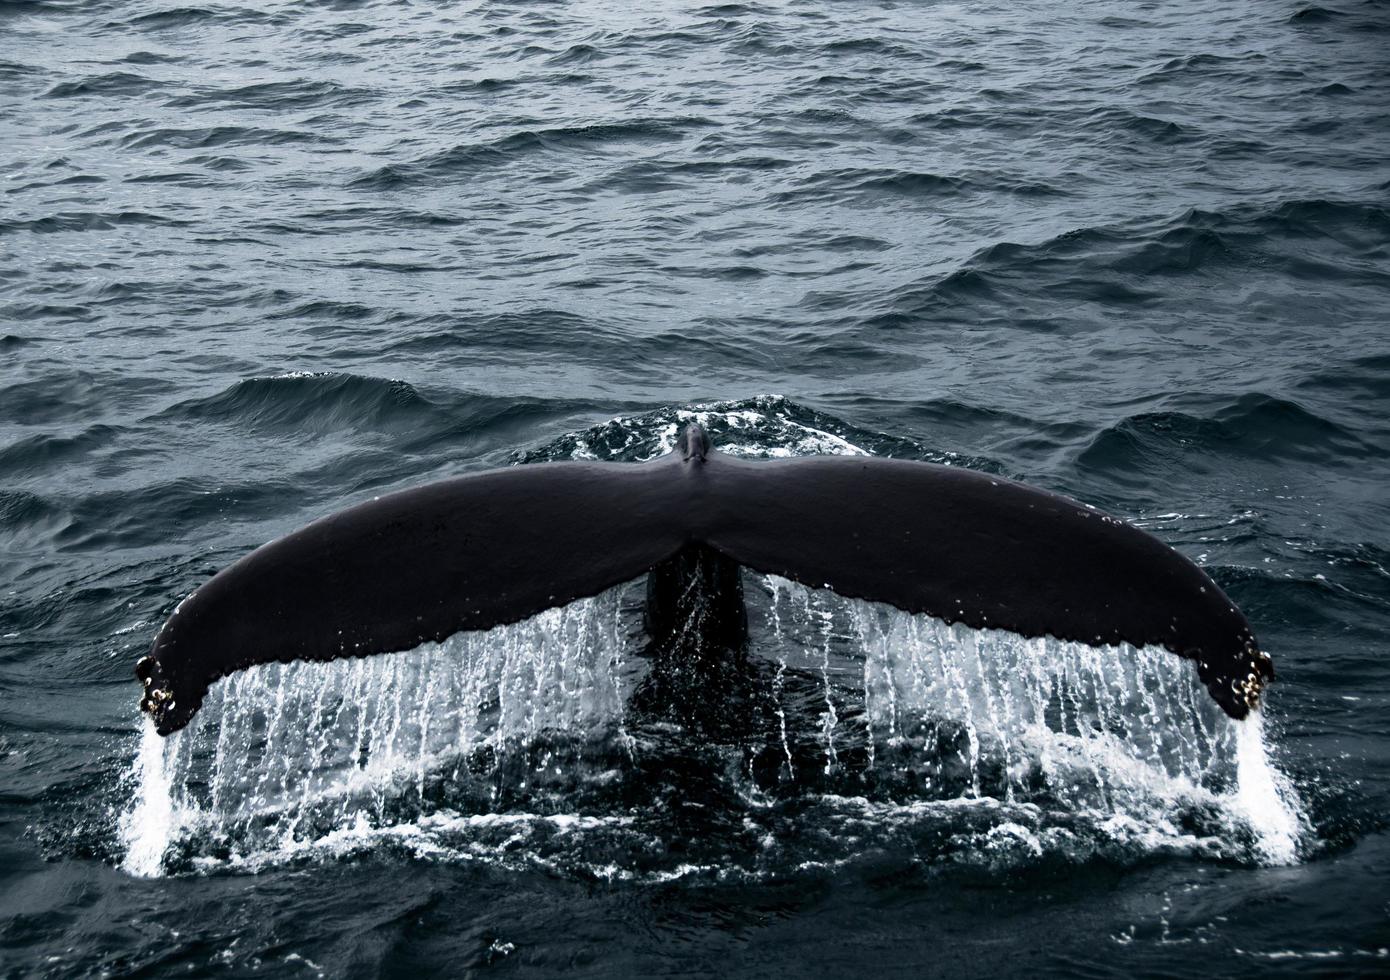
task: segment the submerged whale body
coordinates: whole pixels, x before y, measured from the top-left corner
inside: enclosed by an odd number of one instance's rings
[[[1273,669],[1244,616],[1200,568],[1153,536],[1069,498],[975,471],[920,462],[867,457],[821,456],[751,462],[718,453],[698,425],[690,424],[671,453],[646,463],[555,462],[498,469],[387,495],[334,514],[254,551],[209,580],[180,604],[135,669],[145,688],[141,704],[163,736],[187,726],[215,680],[259,663],[330,660],[410,649],[457,633],[508,624],[647,575],[645,621],[652,667],[645,694],[656,701],[688,705],[704,684],[730,686],[742,670],[747,634],[741,576],[744,567],[955,623],[1090,644],[1158,645],[1194,662],[1200,678],[1225,713],[1238,720],[1256,706]]]

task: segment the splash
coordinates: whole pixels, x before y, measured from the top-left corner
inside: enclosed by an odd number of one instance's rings
[[[1091,646],[961,627],[770,577],[748,576],[751,671],[760,694],[727,708],[751,715],[746,736],[714,738],[632,710],[647,673],[635,582],[516,624],[403,653],[328,664],[265,665],[219,681],[193,725],[166,741],[146,730],[135,767],[137,800],[121,822],[128,871],[143,874],[224,868],[244,869],[385,848],[426,860],[484,862],[608,880],[778,876],[883,855],[917,865],[963,864],[1000,870],[1049,860],[1130,862],[1158,852],[1271,864],[1296,861],[1309,829],[1290,782],[1272,765],[1262,717],[1232,723],[1207,696],[1190,665],[1163,650]],[[650,412],[640,423],[621,418],[565,438],[526,459],[589,458],[640,460],[669,451],[682,424],[693,419],[718,435],[722,450],[750,456],[867,452],[926,457],[923,447],[858,432],[776,396]]]
[[[1265,720],[1261,711],[1254,711],[1243,724],[1236,724],[1238,780],[1237,804],[1254,830],[1261,854],[1268,864],[1286,865],[1296,863],[1300,842],[1310,830],[1294,787],[1285,775],[1271,764],[1264,732]]]
[[[165,741],[147,729],[135,773],[139,788],[136,804],[122,822],[129,871],[151,874],[179,843],[230,856],[239,845],[296,850],[305,842],[365,824],[376,828],[401,823],[404,814],[431,808],[441,798],[475,797],[469,804],[484,807],[496,794],[489,779],[498,775],[498,760],[517,744],[532,752],[550,734],[614,730],[623,737],[621,588],[482,634],[465,634],[403,654],[328,664],[264,664],[221,680],[190,727]]]
[[[568,434],[539,449],[513,455],[516,462],[574,459],[636,462],[654,459],[674,449],[680,430],[691,421],[700,424],[725,454],[754,458],[781,458],[814,454],[837,455],[877,455],[926,460],[949,465],[961,464],[992,471],[999,469],[993,461],[937,450],[915,441],[854,428],[834,417],[808,408],[779,395],[762,395],[746,399],[701,403],[681,408],[663,408],[636,416],[621,416],[579,432]]]
[[[166,766],[166,741],[158,735],[152,720],[144,717],[138,754],[133,775],[136,787],[135,801],[131,809],[121,817],[119,832],[127,847],[122,867],[130,873],[142,877],[155,876],[161,871],[164,855],[172,840],[175,830],[175,813],[172,795],[172,780]]]
[[[1098,647],[960,626],[770,578],[772,642],[781,666],[822,672],[827,699],[834,684],[858,683],[862,693],[851,709],[852,731],[839,733],[842,744],[862,743],[875,792],[911,806],[923,801],[998,803],[1030,814],[1030,848],[1046,847],[1048,831],[1085,824],[1098,834],[1148,849],[1175,850],[1276,864],[1294,862],[1309,828],[1293,785],[1270,761],[1261,714],[1235,723],[1208,697],[1190,664],[1161,649],[1117,645]],[[835,761],[835,712],[824,713],[826,765]],[[838,678],[832,681],[821,640],[832,641],[840,650]],[[999,821],[992,830],[1017,834]]]
[[[137,801],[122,821],[127,870],[140,874],[226,867],[253,870],[268,864],[386,847],[428,860],[491,862],[615,880],[780,875],[888,851],[908,861],[1010,868],[1044,860],[1134,859],[1157,852],[1271,863],[1295,861],[1307,827],[1291,785],[1270,762],[1261,719],[1232,723],[1206,696],[1189,665],[1164,651],[1081,645],[956,626],[776,579],[749,577],[751,670],[766,679],[765,727],[724,745],[628,710],[648,668],[640,653],[640,605],[627,586],[484,634],[462,635],[403,654],[327,664],[266,665],[220,681],[192,726],[166,741],[147,730],[136,765]]]

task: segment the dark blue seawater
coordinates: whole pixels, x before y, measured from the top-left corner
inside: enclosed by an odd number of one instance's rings
[[[0,0],[0,976],[824,975],[1384,975],[1390,968],[1390,9],[1385,2],[1055,2],[691,4]],[[1201,563],[1247,613],[1279,671],[1258,731],[1208,715],[1177,658],[1139,661],[1149,707],[1139,714],[1099,697],[1068,728],[1027,727],[985,675],[1003,657],[1085,686],[1119,665],[1085,652],[885,618],[872,647],[830,597],[766,580],[748,586],[786,711],[785,763],[620,722],[629,670],[585,629],[633,615],[624,593],[466,644],[345,666],[250,671],[173,746],[143,733],[131,667],[181,596],[247,550],[350,502],[443,476],[544,459],[650,457],[692,416],[749,456],[861,451],[974,466],[1070,494],[1139,524]],[[471,683],[492,691],[488,718],[467,713]]]

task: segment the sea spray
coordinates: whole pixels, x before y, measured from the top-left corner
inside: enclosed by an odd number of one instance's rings
[[[533,747],[550,733],[621,729],[625,692],[620,589],[544,613],[528,621],[421,647],[409,652],[328,664],[302,663],[261,665],[220,680],[190,727],[165,741],[146,725],[135,766],[136,800],[121,821],[128,871],[155,874],[170,845],[180,843],[179,831],[200,837],[192,846],[221,853],[247,845],[288,847],[351,827],[389,825],[432,807],[431,793],[491,795],[501,759],[515,745]]]
[[[199,867],[253,868],[310,854],[329,856],[382,845],[427,858],[539,865],[563,873],[662,881],[676,873],[765,875],[849,860],[890,843],[924,861],[994,865],[1060,858],[1130,860],[1158,850],[1274,864],[1295,859],[1304,828],[1296,796],[1269,760],[1260,718],[1234,723],[1207,697],[1190,664],[1161,649],[1089,646],[952,625],[774,578],[749,576],[751,671],[760,672],[768,692],[765,743],[715,744],[654,720],[629,717],[628,703],[648,669],[640,653],[640,604],[622,587],[520,623],[396,654],[328,664],[263,665],[220,681],[190,728],[168,742],[147,730],[136,762],[137,801],[122,821],[127,870],[140,874]],[[692,831],[691,813],[710,826]]]
[[[1298,795],[1290,780],[1271,763],[1264,730],[1265,722],[1262,710],[1256,710],[1236,726],[1238,779],[1237,804],[1256,833],[1259,850],[1268,864],[1287,865],[1297,861],[1299,844],[1308,831],[1308,824]]]
[[[166,766],[166,740],[157,733],[152,719],[144,717],[134,772],[135,795],[133,805],[121,818],[119,830],[126,852],[122,867],[131,874],[146,877],[159,874],[165,853],[173,837],[175,828],[175,814],[171,791],[171,778]]]

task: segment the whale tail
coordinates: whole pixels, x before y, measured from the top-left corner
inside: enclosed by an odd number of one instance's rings
[[[187,725],[215,680],[259,663],[328,660],[405,650],[458,633],[515,622],[648,574],[647,625],[656,662],[669,672],[688,660],[741,651],[746,635],[739,567],[965,625],[1094,644],[1158,645],[1192,661],[1211,695],[1230,717],[1244,718],[1274,673],[1244,616],[1199,567],[1149,534],[1069,498],[975,471],[912,461],[831,455],[751,462],[719,453],[698,425],[689,425],[672,453],[647,463],[558,462],[503,468],[390,494],[334,514],[257,549],[210,579],[180,604],[135,669],[146,690],[140,704],[165,736]],[[706,614],[694,627],[681,597],[694,589]]]

